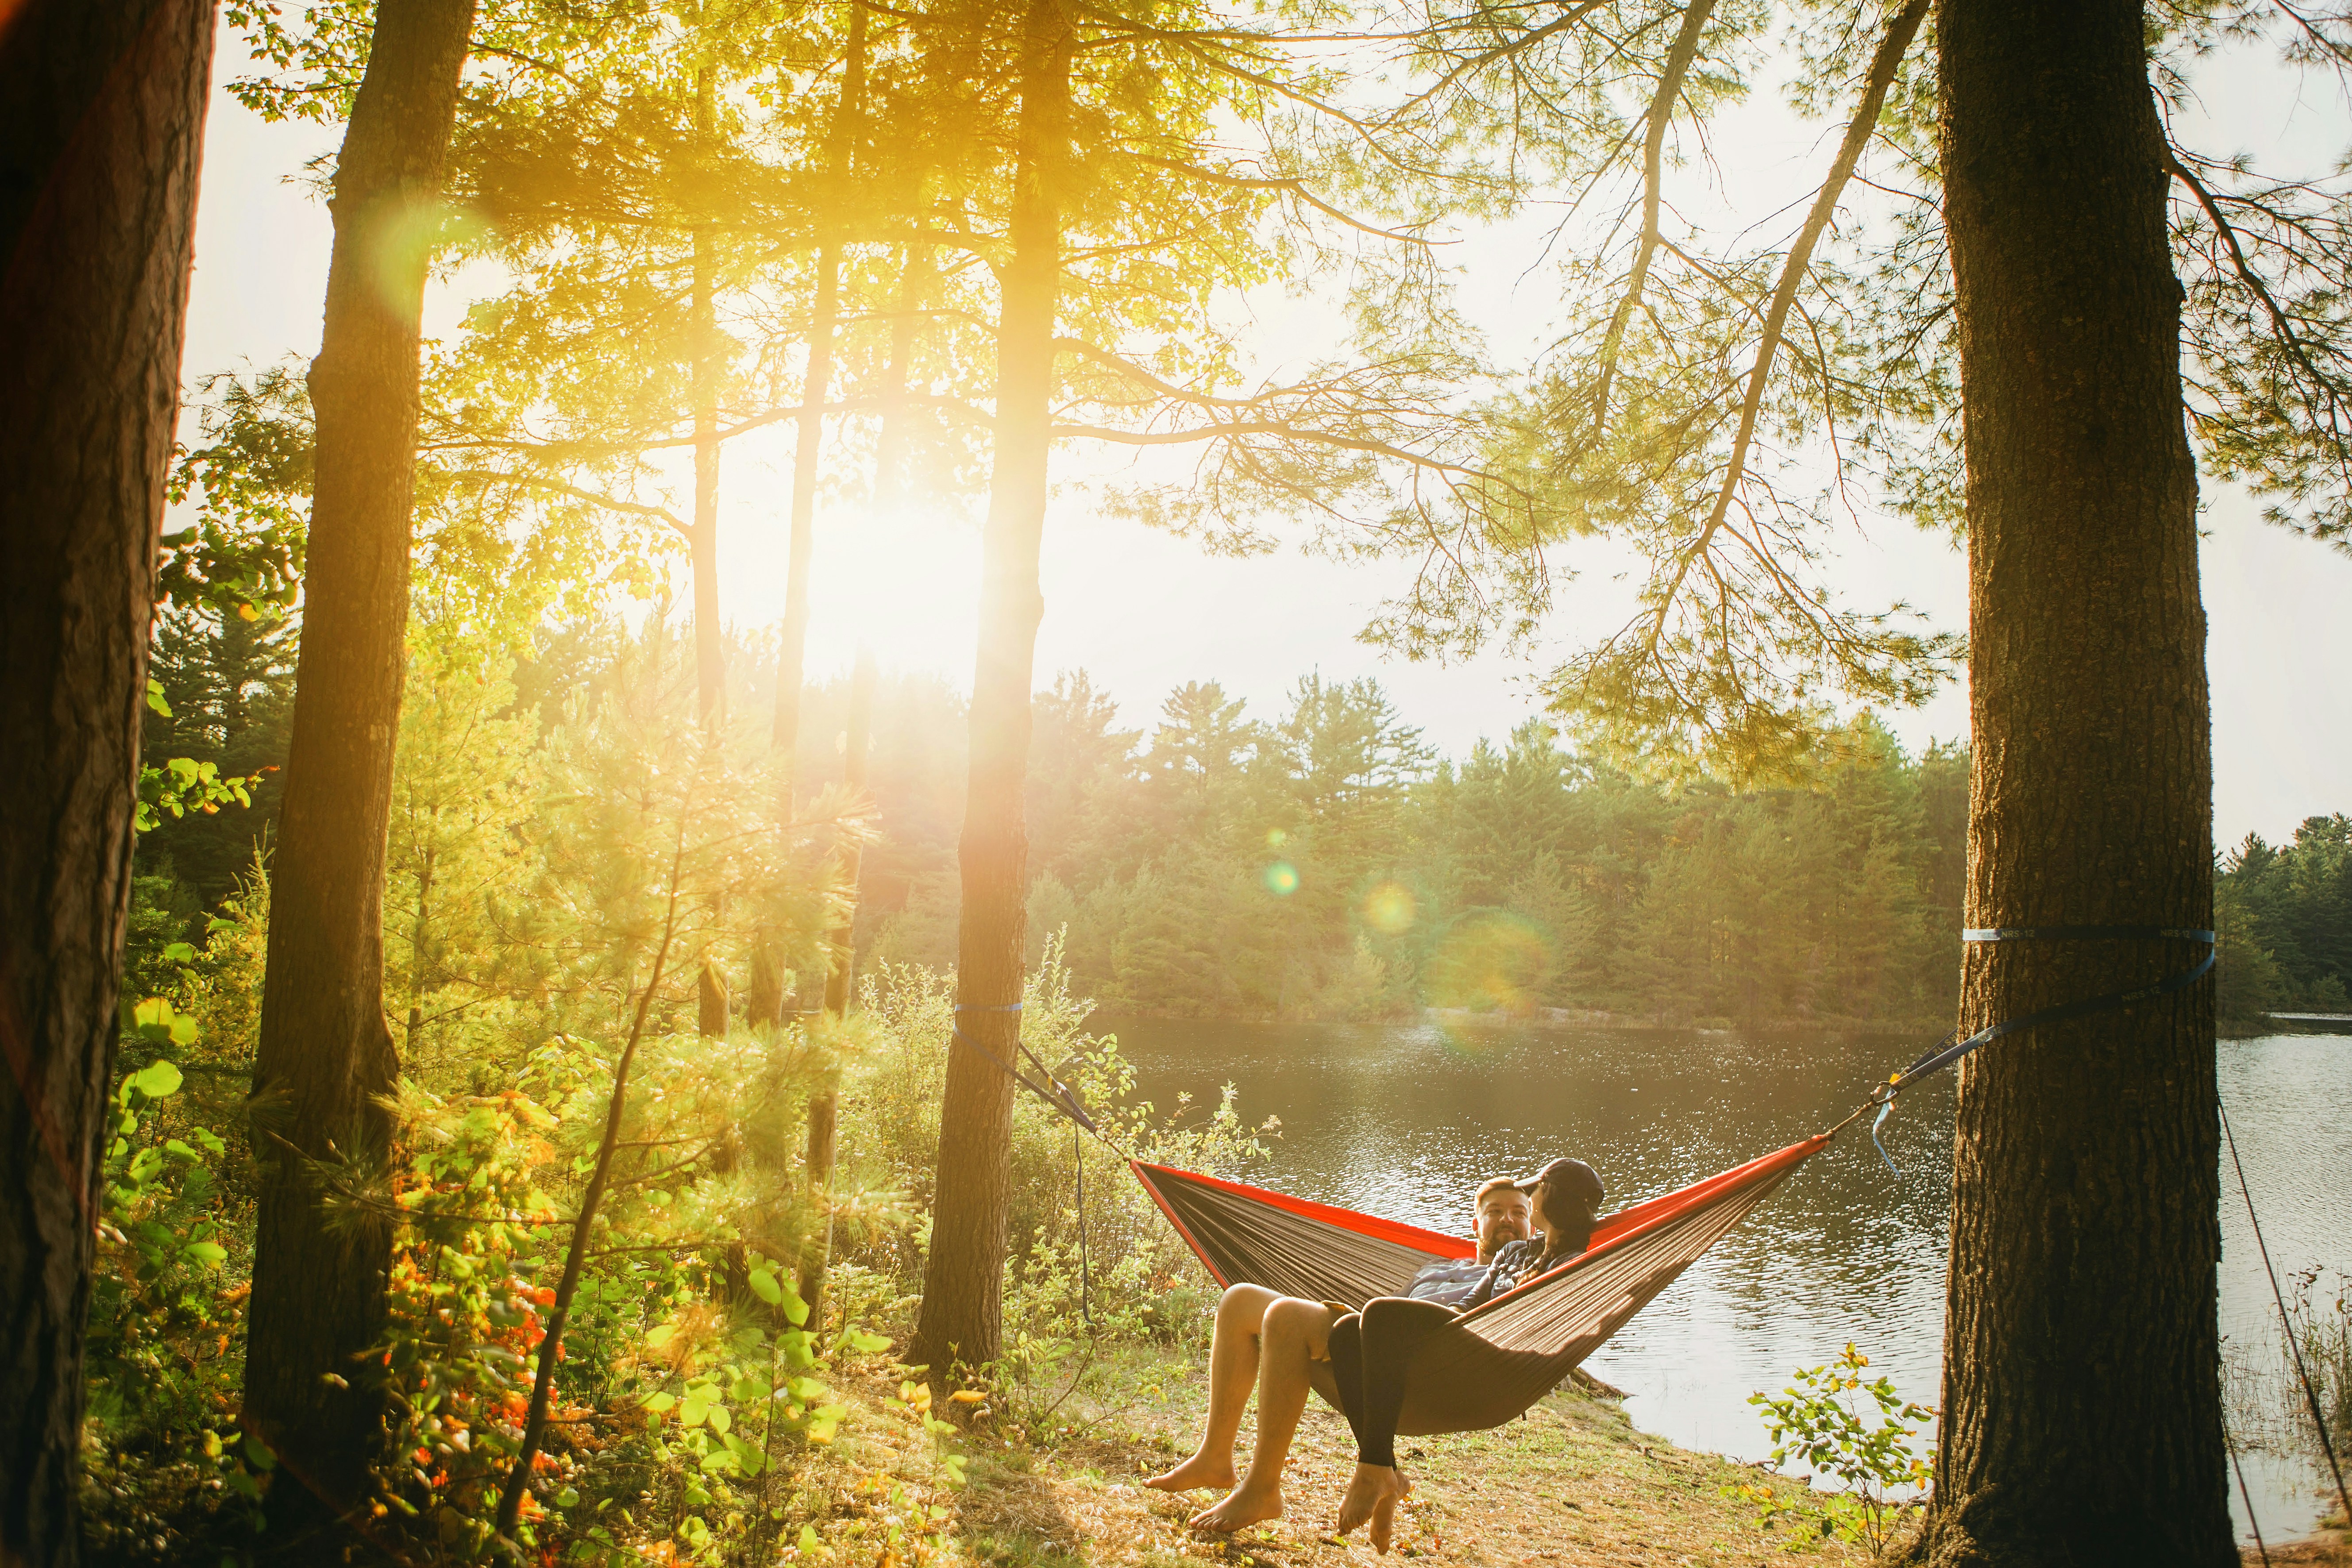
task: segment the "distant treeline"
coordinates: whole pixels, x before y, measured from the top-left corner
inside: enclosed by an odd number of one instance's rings
[[[2221,858],[2216,888],[2216,918],[2221,944],[2219,1009],[2225,1023],[2244,1026],[2270,1010],[2352,1014],[2352,817],[2339,815],[2308,817],[2296,830],[2292,843],[2273,847],[2253,834]]]
[[[1856,720],[1822,746],[1801,787],[1739,795],[1717,785],[1663,789],[1571,756],[1538,723],[1457,761],[1440,760],[1373,681],[1298,680],[1283,711],[1259,719],[1213,683],[1189,683],[1169,695],[1150,730],[1121,724],[1116,705],[1079,673],[1039,695],[1030,795],[1032,949],[1064,930],[1070,968],[1108,1012],[1339,1018],[1393,1016],[1426,1005],[1486,1010],[1555,1007],[1675,1021],[1842,1020],[1914,1024],[1946,1020],[1956,998],[1968,770],[1966,752],[1941,746],[1914,759],[1872,720]],[[888,842],[868,858],[861,930],[870,957],[952,964],[961,733],[951,696],[929,681],[887,684],[876,717],[874,777]],[[830,742],[843,695],[819,695],[817,735]],[[825,747],[807,753],[803,769],[823,770]]]
[[[1957,998],[1969,765],[1965,749],[1940,745],[1913,758],[1867,716],[1830,736],[1800,787],[1737,794],[1717,784],[1662,788],[1570,755],[1538,724],[1458,760],[1440,760],[1373,681],[1299,680],[1281,712],[1256,716],[1213,683],[1189,683],[1168,695],[1150,728],[1133,724],[1080,672],[1038,695],[1030,795],[1031,947],[1063,931],[1073,973],[1109,1013],[1372,1018],[1433,1006],[1483,1010],[1551,1007],[1681,1022],[1849,1021],[1945,1027]],[[964,755],[962,700],[936,678],[886,679],[876,702],[871,772],[884,837],[866,856],[858,930],[862,958],[952,966]],[[2221,860],[2221,1015],[2242,1027],[2267,1010],[2352,1011],[2352,817],[2314,817],[2280,848],[2252,837]],[[282,760],[290,647],[244,625],[191,621],[164,626],[154,663],[173,715],[151,719],[150,750],[248,773]],[[254,809],[166,822],[142,841],[133,960],[200,930],[244,868],[276,805],[276,774],[266,773]],[[515,675],[519,700],[548,710],[608,652],[601,637],[551,638]],[[846,682],[811,690],[797,774],[809,791],[837,776]]]

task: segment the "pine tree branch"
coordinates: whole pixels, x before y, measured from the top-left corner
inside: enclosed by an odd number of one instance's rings
[[[476,482],[487,486],[504,484],[569,496],[613,511],[655,519],[667,525],[682,536],[691,538],[691,528],[666,509],[649,504],[625,500],[542,477],[509,471],[469,469],[439,470],[436,477],[446,479]]]
[[[1358,219],[1314,195],[1298,177],[1246,177],[1132,151],[1121,151],[1120,156],[1202,182],[1230,188],[1262,190],[1286,194],[1350,228],[1378,238],[1427,247],[1434,243],[1419,235],[1384,229]]]
[[[1599,372],[1589,444],[1597,446],[1604,431],[1623,330],[1642,297],[1652,261],[1661,241],[1664,142],[1683,86],[1716,0],[1696,0],[1685,9],[1682,28],[1671,48],[1648,110],[1643,153],[1643,217],[1642,234],[1625,292],[1616,307],[1601,349]]]
[[[1643,660],[1653,662],[1674,605],[1694,563],[1706,552],[1722,524],[1743,478],[1770,367],[1784,333],[1787,319],[1814,249],[1834,216],[1840,196],[1871,137],[1902,59],[1929,8],[1929,0],[1908,0],[1889,25],[1872,60],[1863,98],[1847,129],[1837,157],[1784,264],[1766,316],[1764,329],[1740,409],[1738,428],[1710,515],[1696,539],[1679,553],[1675,572],[1650,615],[1643,647]]]
[[[2189,188],[2217,231],[2230,257],[2233,271],[2259,301],[2271,323],[2274,338],[2307,379],[2306,405],[2315,395],[2329,404],[2331,412],[2340,416],[2346,412],[2333,384],[2312,357],[2307,345],[2294,322],[2244,251],[2237,231],[2223,214],[2218,197],[2192,173],[2175,147],[2168,144],[2166,152],[2168,172]]]

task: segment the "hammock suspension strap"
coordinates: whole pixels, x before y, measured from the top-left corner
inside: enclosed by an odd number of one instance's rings
[[[2187,988],[2200,980],[2216,965],[2214,931],[2148,926],[2063,925],[2043,927],[1969,928],[1961,932],[1964,942],[2103,941],[2175,941],[2201,944],[2209,951],[2195,967],[2149,984],[2041,1009],[1993,1024],[1962,1039],[1951,1034],[1908,1067],[1894,1074],[1874,1090],[1867,1104],[1878,1107],[1870,1130],[1873,1142],[1892,1172],[1901,1175],[1879,1138],[1879,1131],[1892,1112],[1896,1096],[1915,1080],[1947,1068],[1996,1039],[2029,1028],[2116,1010]]]
[[[1081,1316],[1091,1334],[1096,1325],[1091,1314],[1089,1251],[1085,1201],[1083,1152],[1079,1137],[1081,1129],[1123,1158],[1132,1157],[1113,1144],[1086,1110],[1075,1089],[1055,1074],[1015,1034],[1016,1047],[1051,1088],[1045,1088],[956,1026],[951,1026],[951,1037],[975,1051],[1072,1121],[1073,1154],[1078,1247],[1081,1277]],[[957,1005],[953,1012],[992,1012],[1020,1014],[1023,1003],[994,1005]]]

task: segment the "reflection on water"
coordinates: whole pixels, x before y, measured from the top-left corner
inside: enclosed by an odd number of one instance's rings
[[[1487,1025],[1272,1025],[1142,1020],[1107,1023],[1140,1069],[1142,1093],[1165,1108],[1181,1089],[1212,1103],[1221,1084],[1236,1083],[1245,1119],[1281,1118],[1273,1160],[1250,1178],[1284,1191],[1446,1229],[1466,1229],[1467,1195],[1485,1176],[1528,1173],[1560,1152],[1586,1158],[1608,1183],[1612,1208],[1656,1195],[1831,1126],[1919,1042]],[[1823,1363],[1852,1340],[1913,1400],[1937,1401],[1942,1322],[1952,1079],[1947,1073],[1911,1090],[1885,1132],[1899,1179],[1863,1136],[1849,1136],[1819,1155],[1591,1360],[1595,1373],[1627,1389],[1635,1422],[1683,1445],[1755,1459],[1770,1447],[1747,1394],[1783,1387],[1794,1368]],[[2352,1038],[2302,1037],[2222,1043],[2221,1079],[2273,1256],[2284,1268],[2352,1268],[2352,1236],[2342,1220],[2352,1188]],[[2229,1348],[2274,1350],[2277,1321],[2233,1180],[2226,1173],[2221,1324]],[[2303,1533],[2318,1513],[2306,1466],[2271,1459],[2249,1468],[2262,1525],[2273,1539]]]

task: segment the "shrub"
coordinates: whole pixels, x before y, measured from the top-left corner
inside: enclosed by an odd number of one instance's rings
[[[1762,1505],[1761,1521],[1768,1530],[1784,1521],[1862,1544],[1881,1554],[1906,1516],[1925,1502],[1919,1495],[1898,1496],[1898,1489],[1925,1489],[1932,1479],[1932,1462],[1911,1450],[1910,1440],[1936,1414],[1931,1408],[1902,1399],[1887,1377],[1864,1381],[1869,1360],[1850,1342],[1836,1360],[1822,1367],[1800,1370],[1781,1396],[1751,1394],[1748,1403],[1762,1407],[1775,1447],[1769,1459],[1776,1469],[1797,1458],[1843,1484],[1842,1492],[1787,1494],[1761,1485],[1742,1484],[1725,1489],[1726,1495],[1742,1496]]]

